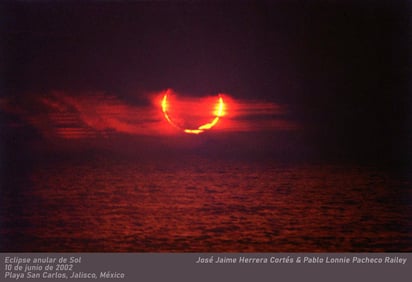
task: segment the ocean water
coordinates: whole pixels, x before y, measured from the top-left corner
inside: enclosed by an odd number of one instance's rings
[[[97,252],[349,252],[412,251],[412,216],[411,178],[368,166],[317,164],[285,164],[238,161],[215,161],[204,158],[192,158],[183,160],[143,161],[122,161],[101,159],[79,162],[42,163],[27,169],[21,177],[14,177],[2,182],[0,216],[1,251]]]

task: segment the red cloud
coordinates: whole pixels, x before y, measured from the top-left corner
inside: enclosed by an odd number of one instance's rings
[[[47,95],[32,95],[23,102],[17,103],[9,99],[0,99],[0,108],[7,113],[19,116],[21,120],[35,127],[47,138],[84,139],[103,137],[109,137],[114,134],[139,135],[148,135],[152,136],[161,135],[180,134],[178,130],[172,127],[165,121],[161,107],[161,101],[164,91],[153,94],[151,102],[146,105],[134,105],[121,100],[115,96],[100,92],[93,92],[78,94],[54,91]],[[282,106],[272,103],[264,103],[256,101],[236,100],[225,94],[221,94],[225,102],[225,114],[212,130],[225,131],[254,131],[277,130],[287,130],[297,128],[294,123],[281,118],[285,111]],[[194,99],[190,98],[190,103],[196,104]],[[205,115],[211,115],[210,111],[206,111]],[[189,98],[186,98],[185,107]],[[193,114],[200,115],[195,112]]]

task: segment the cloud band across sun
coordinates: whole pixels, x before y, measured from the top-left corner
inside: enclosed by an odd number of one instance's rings
[[[117,134],[135,136],[141,135],[152,136],[163,136],[181,134],[188,134],[199,135],[199,133],[212,132],[243,132],[293,130],[297,128],[296,124],[286,118],[287,109],[283,106],[273,103],[236,99],[228,94],[209,95],[202,98],[181,94],[168,89],[146,95],[147,99],[146,103],[134,102],[132,97],[128,97],[127,101],[116,96],[102,92],[72,93],[61,91],[55,91],[45,94],[31,95],[24,101],[19,101],[10,97],[0,99],[0,110],[9,116],[5,125],[12,127],[23,127],[30,126],[35,128],[46,138],[78,139],[107,138]]]

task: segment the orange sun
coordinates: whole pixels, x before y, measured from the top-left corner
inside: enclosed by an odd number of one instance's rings
[[[225,105],[222,97],[220,94],[218,100],[213,113],[214,117],[211,121],[194,128],[187,128],[183,127],[172,120],[169,115],[168,110],[169,110],[168,95],[170,90],[167,90],[164,96],[163,97],[161,104],[163,114],[165,118],[168,122],[170,124],[176,128],[188,134],[199,134],[211,129],[217,124],[220,119],[224,114],[224,107]]]

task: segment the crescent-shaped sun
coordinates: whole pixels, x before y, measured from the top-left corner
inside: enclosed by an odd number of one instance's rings
[[[168,90],[163,97],[161,105],[163,114],[168,123],[175,127],[176,128],[188,134],[199,134],[211,129],[215,126],[223,115],[224,109],[224,102],[222,97],[220,94],[214,113],[214,119],[209,122],[201,125],[196,128],[182,128],[171,119],[168,113],[168,96],[169,90]]]

